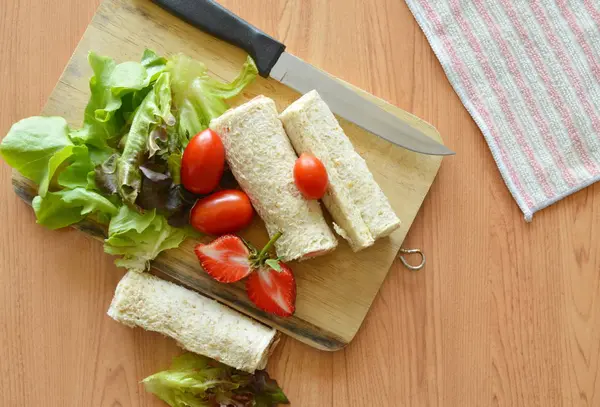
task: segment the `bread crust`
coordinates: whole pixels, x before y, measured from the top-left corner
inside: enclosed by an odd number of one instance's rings
[[[115,320],[131,327],[138,327],[163,334],[176,340],[181,347],[189,351],[209,357],[240,370],[252,373],[256,370],[265,368],[269,356],[277,342],[276,330],[261,324],[228,307],[185,288],[159,278],[150,274],[130,271],[121,280],[116,289],[114,297],[108,310],[108,315]]]
[[[284,233],[275,245],[277,255],[285,261],[304,259],[329,252],[337,247],[337,240],[324,219],[319,202],[304,199],[295,184],[293,177],[293,168],[297,157],[284,130],[273,100],[263,96],[259,96],[211,121],[210,127],[221,136],[225,149],[227,162],[234,176],[241,187],[248,195],[259,216],[264,220],[270,238],[278,232]]]
[[[329,187],[323,199],[323,203],[334,219],[336,232],[348,241],[353,250],[358,251],[370,246],[377,239],[388,235],[400,226],[400,222],[384,193],[374,179],[364,159],[357,153],[332,112],[314,89],[304,95],[289,106],[279,116],[290,140],[297,153],[310,153],[320,159],[325,166],[329,179]]]

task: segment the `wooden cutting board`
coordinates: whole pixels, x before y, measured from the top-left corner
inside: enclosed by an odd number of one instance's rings
[[[179,248],[163,253],[154,262],[154,273],[195,289],[310,345],[323,350],[337,350],[348,344],[359,329],[439,169],[441,158],[416,154],[397,147],[343,120],[339,121],[358,152],[365,158],[375,178],[390,200],[394,209],[402,221],[402,226],[388,238],[378,241],[374,246],[359,253],[353,253],[341,238],[339,248],[331,254],[301,263],[291,263],[297,279],[297,311],[293,317],[286,319],[275,317],[257,310],[247,298],[242,283],[228,285],[215,283],[200,267],[192,250],[197,241],[188,240]],[[146,0],[105,0],[96,13],[43,110],[42,115],[63,115],[73,127],[80,126],[89,93],[88,82],[92,72],[87,63],[87,55],[90,50],[112,57],[118,62],[138,60],[146,46],[165,56],[180,52],[203,61],[214,75],[225,80],[233,79],[247,57],[243,52],[195,29]],[[260,94],[273,98],[280,112],[300,95],[275,81],[258,77],[239,97],[229,102],[234,107]],[[361,90],[355,90],[436,140],[442,140],[435,128],[420,119]],[[36,187],[15,172],[12,183],[18,195],[29,202],[36,194]],[[244,236],[259,246],[268,239],[261,219],[256,219]],[[77,228],[99,239],[104,239],[105,227],[85,220]]]

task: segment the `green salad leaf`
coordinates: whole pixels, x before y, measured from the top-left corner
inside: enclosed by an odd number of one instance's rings
[[[72,156],[73,152],[74,145],[68,145],[63,148],[52,155],[48,162],[47,169],[39,185],[38,194],[42,197],[44,197],[48,190],[53,177],[56,172],[63,164],[68,159]]]
[[[203,63],[182,54],[177,54],[170,58],[167,67],[172,76],[171,87],[173,91],[173,99],[175,107],[177,123],[177,130],[180,135],[186,136],[188,140],[197,133],[207,128],[211,120],[223,114],[229,107],[224,99],[231,98],[239,94],[248,84],[254,80],[258,72],[254,62],[249,56],[243,67],[241,73],[231,83],[221,82],[208,75],[208,70]]]
[[[123,205],[116,216],[111,219],[109,226],[108,237],[105,241],[104,249],[106,253],[123,256],[115,261],[116,265],[131,270],[142,272],[149,269],[151,261],[162,251],[178,247],[185,238],[190,234],[187,229],[171,227],[164,216],[158,214],[153,210],[142,213]]]
[[[68,135],[69,131],[66,120],[60,117],[44,117],[34,116],[15,123],[11,128],[0,144],[0,154],[9,165],[17,170],[25,177],[40,185],[44,179],[53,176],[48,174],[50,161],[55,154],[65,148],[73,145]],[[49,178],[44,183],[49,184]]]
[[[225,99],[235,96],[257,76],[257,68],[249,57],[238,77],[229,84],[210,77],[204,64],[180,54],[167,59],[147,49],[140,60],[117,63],[111,58],[90,52],[87,58],[93,72],[89,82],[90,96],[85,109],[81,128],[70,128],[65,119],[60,117],[31,117],[15,123],[0,144],[0,154],[9,165],[38,185],[38,194],[32,202],[38,223],[52,229],[69,226],[88,217],[109,225],[109,234],[105,242],[105,252],[123,256],[116,264],[142,272],[160,252],[178,246],[186,237],[196,233],[185,227],[189,222],[189,212],[198,197],[182,187],[180,177],[182,154],[191,136],[206,128],[211,120],[228,109]]]
[[[83,128],[72,133],[71,137],[77,143],[84,143],[100,149],[106,149],[115,144],[115,140],[122,135],[123,128],[126,124],[125,113],[131,114],[149,90],[152,84],[166,67],[166,59],[157,56],[154,52],[147,50],[142,59],[142,63],[134,62],[125,62],[117,65],[113,59],[90,52],[87,58],[95,75],[90,79],[90,86],[91,96],[85,110]],[[123,98],[130,94],[128,105],[125,112],[119,112],[123,104]],[[138,94],[137,103],[133,102]],[[142,97],[138,97],[141,91]]]
[[[161,73],[166,70],[167,63],[167,59],[158,55],[152,50],[146,49],[143,54],[141,64],[145,68],[150,82],[156,81]]]
[[[70,189],[74,189],[80,187],[91,189],[95,189],[95,185],[89,182],[90,173],[94,170],[94,166],[90,154],[88,147],[82,145],[72,147],[72,153],[68,161],[70,162],[58,176],[58,184],[62,187]]]
[[[56,192],[48,192],[43,198],[38,195],[33,199],[32,204],[37,219],[37,223],[45,226],[51,229],[56,229],[68,226],[82,220],[89,215],[94,214],[98,215],[99,221],[107,221],[112,216],[117,214],[117,208],[114,204],[104,197],[96,192],[87,190],[84,188],[77,188],[70,190],[64,190]]]
[[[115,68],[116,64],[112,58],[108,57],[100,56],[91,51],[88,56],[88,61],[92,69],[94,74],[91,78],[89,84],[91,95],[88,103],[85,109],[83,127],[71,134],[72,139],[81,144],[85,143],[101,149],[109,148],[107,142],[117,136],[120,125],[112,113],[120,107],[121,103],[120,98],[112,93],[111,86],[111,76]]]
[[[117,161],[118,193],[126,204],[133,206],[138,196],[141,186],[141,172],[139,168],[144,161],[149,151],[149,139],[156,128],[163,125],[170,126],[174,125],[175,120],[171,112],[171,98],[170,77],[169,73],[165,72],[160,74],[151,92],[146,95],[134,116],[130,131],[126,136],[122,154]]]
[[[175,358],[168,370],[162,371],[148,377],[142,381],[147,391],[154,394],[172,407],[211,407],[216,406],[229,407],[271,407],[281,404],[289,404],[289,401],[275,380],[271,379],[265,371],[258,371],[253,374],[240,371],[203,356],[186,353]]]

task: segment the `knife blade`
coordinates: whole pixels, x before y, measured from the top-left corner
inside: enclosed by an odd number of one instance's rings
[[[255,60],[260,76],[271,77],[301,93],[316,89],[321,97],[334,113],[366,130],[399,146],[418,153],[433,155],[451,155],[455,152],[361,96],[347,86],[312,65],[285,51],[285,46],[212,0],[152,0],[158,5],[199,29],[245,50]]]

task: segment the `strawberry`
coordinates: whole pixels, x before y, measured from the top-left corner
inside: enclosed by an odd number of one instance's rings
[[[258,268],[255,272],[250,275],[246,282],[246,288],[249,298],[257,307],[265,311],[284,317],[290,316],[295,312],[296,285],[294,277],[290,268],[285,263],[278,261]]]
[[[281,235],[281,233],[276,233],[260,252],[247,242],[235,235],[225,235],[208,244],[200,244],[195,247],[195,252],[204,270],[217,281],[227,283],[239,281],[250,274],[245,286],[250,300],[262,310],[281,316],[291,316],[295,310],[296,286],[295,279],[289,266],[279,260],[270,257],[269,251],[272,246]]]
[[[217,281],[225,283],[237,282],[252,272],[252,268],[250,258],[251,254],[250,250],[246,245],[239,237],[231,235],[226,235],[218,238],[209,244],[198,244],[195,248],[195,252],[200,262],[203,269]]]

